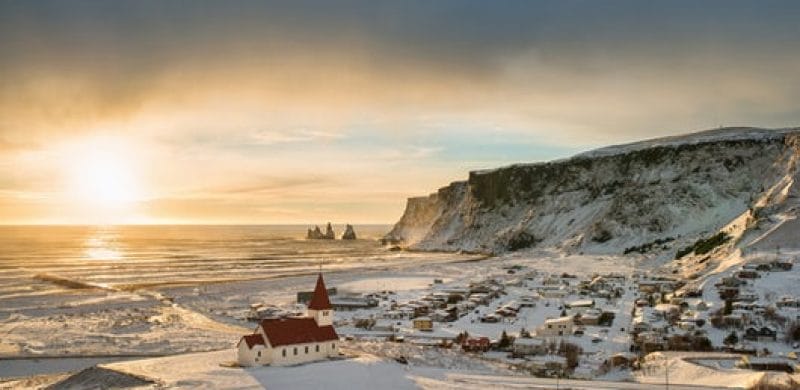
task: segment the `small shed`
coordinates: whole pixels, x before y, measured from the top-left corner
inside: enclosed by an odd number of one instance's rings
[[[419,317],[412,320],[413,326],[413,328],[418,330],[425,331],[432,331],[433,329],[433,321],[428,317]]]

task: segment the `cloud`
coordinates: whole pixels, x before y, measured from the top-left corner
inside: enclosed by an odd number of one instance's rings
[[[126,140],[138,159],[152,193],[152,217],[204,215],[240,219],[268,218],[253,211],[287,208],[286,214],[301,218],[304,209],[335,213],[336,204],[353,213],[392,219],[402,211],[403,197],[427,192],[447,182],[465,177],[468,169],[562,157],[591,147],[726,125],[784,126],[798,124],[800,84],[795,65],[800,61],[800,3],[773,1],[767,6],[746,1],[668,2],[614,1],[588,5],[582,1],[506,1],[500,6],[479,1],[346,1],[334,3],[302,0],[287,2],[236,1],[232,2],[81,1],[0,2],[0,187],[35,194],[57,194],[59,160],[47,154],[59,145],[107,133]],[[359,210],[351,202],[365,200],[372,206]],[[20,216],[10,205],[5,212]]]
[[[260,144],[269,145],[284,143],[291,143],[314,142],[319,141],[323,142],[336,140],[344,138],[345,134],[329,131],[300,129],[298,130],[279,131],[273,130],[266,130],[258,131],[254,134],[253,138],[255,142]]]

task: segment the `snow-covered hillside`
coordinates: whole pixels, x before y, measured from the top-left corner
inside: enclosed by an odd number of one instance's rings
[[[390,241],[398,241],[413,249],[498,253],[534,247],[559,249],[566,252],[603,253],[621,253],[627,250],[661,253],[666,257],[700,238],[712,235],[732,221],[749,213],[767,198],[771,206],[763,211],[783,209],[774,197],[775,189],[794,181],[799,129],[727,128],[603,148],[558,161],[516,165],[490,170],[470,172],[468,180],[451,184],[428,196],[409,199],[405,213],[386,238]]]

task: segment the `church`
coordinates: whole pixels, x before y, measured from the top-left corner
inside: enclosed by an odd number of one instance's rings
[[[253,334],[243,336],[237,344],[237,354],[239,366],[273,365],[278,366],[299,364],[324,359],[338,355],[337,347],[339,338],[333,326],[333,311],[321,272],[318,277],[312,298],[308,304],[306,317],[293,317],[261,320]]]

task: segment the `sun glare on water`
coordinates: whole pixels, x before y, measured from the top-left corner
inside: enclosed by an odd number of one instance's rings
[[[136,155],[131,144],[119,139],[102,137],[83,140],[69,146],[64,165],[68,197],[75,207],[85,213],[86,222],[103,224],[124,223],[135,217],[136,205],[142,198],[142,189],[138,179]]]

